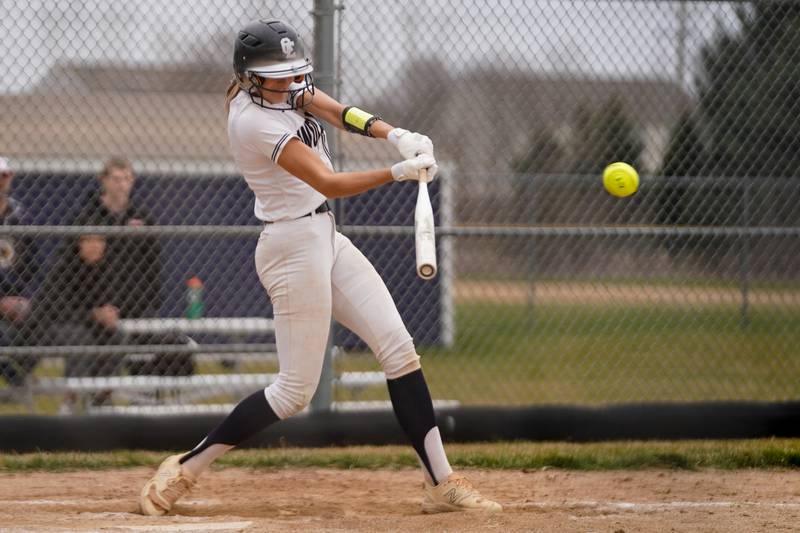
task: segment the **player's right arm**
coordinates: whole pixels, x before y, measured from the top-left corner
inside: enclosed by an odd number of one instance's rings
[[[316,153],[298,139],[292,138],[284,147],[278,159],[277,163],[288,172],[305,182],[328,198],[337,198],[355,195],[393,181],[420,180],[420,169],[435,166],[435,161],[432,156],[424,155],[398,163],[391,168],[350,172],[335,172],[328,168]]]

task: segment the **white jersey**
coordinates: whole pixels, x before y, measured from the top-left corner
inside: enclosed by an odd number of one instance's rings
[[[311,212],[326,200],[325,196],[278,165],[277,161],[289,140],[296,138],[311,148],[329,168],[333,169],[324,130],[319,120],[309,113],[298,110],[280,110],[266,109],[254,104],[247,92],[241,91],[231,102],[228,118],[228,137],[233,156],[248,185],[255,195],[254,213],[258,219],[266,221],[278,221],[295,219]]]

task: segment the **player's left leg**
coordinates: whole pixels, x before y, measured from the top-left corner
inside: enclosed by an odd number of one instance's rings
[[[332,222],[327,218],[318,217],[271,226],[263,233],[256,250],[256,265],[259,276],[272,301],[275,319],[275,333],[279,364],[279,376],[269,387],[256,391],[236,405],[232,412],[190,452],[169,457],[162,463],[157,472],[144,486],[140,495],[140,508],[144,514],[158,515],[167,513],[176,501],[190,490],[197,478],[218,457],[268,426],[301,410],[308,404],[318,383],[326,346],[331,315],[330,275],[332,260]]]
[[[423,510],[429,512],[482,509],[487,510],[501,510],[501,505],[482,498],[466,479],[453,473],[447,458],[436,422],[431,398],[413,342],[382,279],[369,261],[345,236],[337,233],[332,277],[334,318],[363,339],[375,354],[386,375],[390,397],[396,417],[415,449],[424,472],[426,491]]]

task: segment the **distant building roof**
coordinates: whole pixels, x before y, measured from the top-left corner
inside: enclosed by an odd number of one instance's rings
[[[55,65],[36,87],[33,92],[65,91],[94,92],[166,92],[219,93],[225,90],[232,76],[230,68],[224,68],[217,64],[194,63],[187,65],[144,66],[136,65],[103,65],[66,62]]]
[[[164,93],[106,93],[78,94],[65,92],[24,94],[0,97],[0,142],[6,155],[13,159],[19,169],[48,167],[78,170],[99,168],[98,162],[113,154],[125,155],[140,167],[182,170],[208,165],[223,168],[230,163],[225,125],[224,101],[222,94]]]
[[[100,162],[113,153],[129,157],[139,169],[202,172],[236,172],[229,154],[224,111],[224,93],[230,74],[216,65],[155,68],[149,67],[64,65],[56,66],[40,85],[27,93],[0,96],[0,146],[17,168],[98,169]],[[505,171],[527,141],[532,128],[542,125],[555,129],[567,122],[580,105],[594,107],[615,96],[622,102],[632,121],[644,128],[655,126],[666,133],[684,109],[692,105],[689,97],[674,83],[657,80],[606,80],[481,71],[469,73],[439,89],[442,93],[428,110],[428,100],[403,108],[390,107],[399,100],[388,95],[372,109],[405,128],[419,128],[434,139],[438,158],[454,162],[462,169]],[[392,162],[398,155],[389,144],[345,134],[339,148],[346,165],[358,166]]]

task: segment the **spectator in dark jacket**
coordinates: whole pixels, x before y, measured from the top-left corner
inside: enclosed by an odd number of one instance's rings
[[[0,229],[0,346],[19,346],[27,344],[27,329],[23,326],[31,309],[30,299],[34,290],[33,285],[39,269],[36,259],[35,241],[29,237],[4,236]],[[7,160],[0,156],[0,226],[29,225],[31,221],[21,203],[10,196],[14,174]],[[4,378],[10,385],[21,385],[35,364],[35,358],[22,356],[0,357],[0,378]]]
[[[129,318],[157,317],[161,304],[161,282],[160,245],[156,237],[108,237],[107,242],[107,256],[115,271],[119,273],[120,309],[123,315]],[[97,225],[120,225],[137,226],[152,225],[153,221],[148,211],[143,207],[133,203],[131,195],[135,181],[135,176],[130,162],[123,158],[115,157],[106,162],[98,177],[100,188],[98,192],[90,194],[72,225],[87,225],[90,220]]]
[[[48,273],[43,284],[34,301],[34,309],[31,318],[42,340],[51,345],[82,346],[124,344],[126,340],[118,329],[122,297],[118,286],[116,273],[106,254],[106,239],[100,235],[83,235],[66,244],[53,267]],[[88,354],[84,356],[68,356],[65,366],[65,375],[69,377],[100,376],[112,375],[119,370],[121,361],[119,356]]]
[[[112,268],[117,274],[118,279],[115,284],[116,301],[121,315],[126,318],[138,318],[157,317],[161,306],[161,278],[160,245],[156,237],[108,237],[107,257]],[[135,177],[131,163],[126,158],[114,157],[106,162],[98,177],[100,188],[99,192],[90,195],[73,225],[121,225],[138,226],[153,225],[153,219],[145,208],[133,202],[132,195]],[[125,363],[130,374],[184,375],[193,373],[194,365],[191,355],[162,355],[147,361],[129,360]]]
[[[171,333],[130,335],[120,330],[119,321],[124,315],[123,306],[126,301],[128,287],[124,284],[108,254],[107,239],[101,235],[85,234],[67,241],[53,267],[48,273],[43,284],[34,301],[30,321],[42,342],[56,346],[87,346],[185,344],[191,341],[185,336]],[[114,375],[120,373],[125,355],[93,352],[83,355],[68,354],[65,365],[65,377],[93,377]],[[111,391],[102,391],[93,395],[92,404],[100,405],[110,401]],[[68,413],[76,400],[75,395],[68,395],[62,408]],[[96,220],[88,219],[86,225],[99,225]],[[191,373],[191,366],[182,373]]]
[[[30,322],[40,342],[60,346],[87,346],[125,344],[126,340],[118,328],[120,294],[118,290],[116,273],[108,259],[106,238],[101,235],[87,235],[74,239],[69,239],[63,246],[55,264],[48,273],[43,284],[34,301]],[[122,356],[116,354],[89,353],[82,355],[68,354],[65,363],[65,377],[85,377],[108,376],[116,374],[121,369]],[[92,394],[92,405],[101,405],[111,400],[111,390],[105,390]],[[69,393],[61,407],[63,413],[71,413],[77,400],[76,394]],[[86,221],[93,226],[97,222]]]

